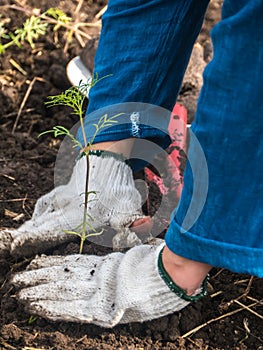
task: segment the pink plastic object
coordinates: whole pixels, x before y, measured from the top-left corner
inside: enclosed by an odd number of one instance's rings
[[[186,151],[187,121],[187,111],[185,107],[177,103],[174,107],[172,112],[168,129],[172,142],[166,151],[167,151],[167,169],[170,174],[171,181],[169,181],[169,184],[164,184],[163,179],[154,173],[147,167],[145,169],[146,182],[153,182],[157,184],[162,195],[167,195],[168,193],[175,192],[175,196],[179,199],[180,197],[183,185],[183,178],[182,171],[180,170],[182,166],[181,162],[183,155]]]

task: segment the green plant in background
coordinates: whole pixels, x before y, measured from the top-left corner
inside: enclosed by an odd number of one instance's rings
[[[49,8],[43,15],[42,17],[44,18],[47,16],[55,19],[56,23],[55,25],[54,23],[54,29],[52,30],[57,31],[61,26],[62,28],[65,24],[69,24],[72,20],[71,18],[66,15],[63,11],[57,8]]]
[[[37,16],[33,15],[26,19],[21,28],[17,28],[14,32],[9,32],[6,28],[6,24],[4,20],[0,20],[0,54],[3,54],[10,46],[15,45],[21,48],[25,42],[29,43],[32,49],[35,47],[35,41],[39,39],[39,37],[44,36],[47,32],[48,26],[53,25],[53,30],[56,31],[61,27],[65,27],[71,22],[71,18],[66,15],[63,11],[57,8],[49,8],[48,10],[41,14]]]
[[[28,320],[28,324],[31,325],[34,323],[35,323],[35,322],[38,318],[38,317],[31,315]]]
[[[47,30],[48,23],[44,22],[41,17],[32,16],[27,19],[23,25],[23,27],[21,28],[16,29],[14,34],[10,33],[10,38],[12,39],[13,43],[20,47],[22,46],[22,44],[26,41],[30,44],[31,48],[35,48],[34,41],[35,40],[36,40],[41,36],[45,35]]]
[[[0,15],[0,39],[7,39],[5,40],[9,39],[9,35],[6,33],[8,32],[5,26],[8,21],[3,19],[2,20],[2,15]]]
[[[71,140],[73,144],[73,147],[79,147],[81,151],[77,159],[79,159],[85,156],[87,163],[87,168],[85,184],[84,205],[83,219],[81,224],[72,230],[64,230],[65,233],[80,236],[80,245],[79,252],[82,253],[84,243],[87,237],[98,235],[102,234],[103,230],[98,232],[92,225],[93,217],[87,213],[88,203],[88,198],[90,194],[95,194],[95,191],[89,191],[88,185],[89,181],[89,152],[97,135],[103,128],[111,126],[117,122],[116,118],[123,114],[120,113],[110,117],[106,114],[100,117],[97,124],[91,124],[95,127],[95,131],[91,138],[91,140],[87,141],[84,126],[84,113],[83,105],[86,97],[87,91],[100,81],[108,76],[99,79],[97,74],[94,78],[94,76],[89,84],[80,83],[78,87],[74,86],[70,88],[58,95],[48,97],[49,101],[45,102],[48,107],[59,105],[68,106],[73,110],[72,114],[77,115],[79,119],[84,142],[83,146],[70,131],[63,126],[55,126],[50,130],[42,132],[39,136],[41,136],[49,133],[53,133],[54,137],[64,136],[68,136]]]

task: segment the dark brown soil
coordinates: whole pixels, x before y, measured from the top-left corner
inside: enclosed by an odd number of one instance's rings
[[[0,261],[0,288],[1,304],[0,327],[0,349],[45,349],[70,350],[95,349],[222,349],[263,349],[262,324],[262,309],[257,301],[262,297],[263,284],[261,279],[235,274],[229,271],[214,269],[211,274],[211,285],[209,296],[179,312],[150,322],[123,325],[110,330],[91,325],[83,325],[63,322],[53,323],[40,318],[32,319],[17,302],[13,295],[14,291],[9,282],[10,275],[26,266],[28,261],[24,260],[14,261],[12,258]],[[0,183],[1,227],[17,227],[30,217],[37,198],[53,188],[53,170],[57,152],[61,142],[51,137],[38,138],[39,133],[56,125],[63,125],[69,128],[78,120],[64,108],[57,108],[48,109],[44,106],[47,96],[57,94],[70,86],[65,74],[65,68],[68,61],[80,51],[81,46],[75,38],[69,43],[67,52],[62,52],[66,42],[61,29],[57,36],[51,31],[37,42],[34,51],[27,45],[21,49],[13,47],[0,57],[0,97],[1,109],[0,128],[1,132],[0,145]],[[58,6],[73,18],[78,1],[34,0],[13,1],[1,0],[2,19],[9,19],[8,28],[13,29],[21,25],[25,17],[25,13],[3,5],[20,5],[26,8],[41,8],[41,12],[50,7]],[[203,48],[206,62],[211,58],[211,46],[209,42],[209,30],[220,18],[221,0],[215,0],[211,3],[202,32],[198,40]],[[104,7],[105,1],[83,1],[78,15],[81,22],[95,22],[94,16]],[[198,92],[194,85],[184,84],[179,99],[187,108],[192,119]],[[51,254],[70,254],[78,251],[78,244],[71,243],[54,250]],[[85,253],[94,252],[98,254],[106,253],[98,246],[86,244]],[[86,29],[92,40],[98,36],[100,29],[91,27]],[[29,86],[32,87],[21,113],[18,114]],[[11,58],[26,72],[21,73],[12,63]],[[243,305],[255,305],[246,310]]]

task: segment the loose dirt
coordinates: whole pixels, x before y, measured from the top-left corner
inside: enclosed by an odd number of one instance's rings
[[[0,331],[0,349],[55,349],[60,350],[111,349],[183,349],[236,349],[263,349],[262,320],[257,314],[263,313],[258,302],[262,296],[263,284],[261,279],[235,274],[227,270],[214,269],[211,274],[210,289],[209,295],[202,300],[177,313],[150,322],[122,325],[110,330],[91,325],[84,325],[59,322],[53,323],[40,318],[32,319],[17,302],[13,295],[15,291],[9,283],[10,274],[25,268],[29,261],[9,259],[0,261],[0,296],[1,300]],[[61,31],[55,33],[51,30],[39,40],[33,50],[27,45],[23,48],[11,47],[4,55],[0,56],[0,101],[1,109],[0,128],[1,132],[0,145],[0,184],[1,227],[17,227],[30,218],[37,199],[53,188],[53,171],[56,157],[61,141],[50,137],[38,138],[38,134],[56,125],[63,125],[69,128],[78,121],[67,109],[58,107],[49,109],[44,106],[47,96],[57,94],[70,86],[65,73],[65,68],[69,60],[80,52],[82,42],[74,37],[64,53],[66,40]],[[25,9],[38,9],[45,10],[50,7],[60,7],[70,16],[81,22],[97,23],[96,15],[105,5],[104,1],[87,1],[27,0],[17,1],[1,0],[1,19],[8,19],[8,28],[13,29],[21,25],[25,18],[25,13],[11,6],[21,6]],[[209,38],[209,30],[220,18],[221,1],[213,0],[210,5],[203,28],[198,40],[203,52],[202,60],[208,62],[211,58],[212,50]],[[199,78],[193,76],[190,71],[183,85],[179,99],[188,109],[189,120],[193,119],[199,88]],[[84,42],[89,41],[91,50],[90,66],[92,66],[99,30],[99,26],[90,26],[84,30],[91,38],[83,38]],[[69,254],[78,252],[78,244],[70,243],[48,253],[51,254]],[[92,244],[86,244],[84,253],[105,254],[106,250]],[[156,187],[152,186],[152,198],[158,198]],[[19,70],[12,63],[12,58],[23,70]],[[81,5],[78,11],[73,15],[79,3]],[[244,305],[248,306],[257,303],[247,309]]]

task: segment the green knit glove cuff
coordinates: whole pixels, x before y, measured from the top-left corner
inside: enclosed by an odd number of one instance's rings
[[[158,270],[161,277],[172,292],[174,292],[177,296],[186,301],[193,302],[193,301],[197,301],[206,295],[207,295],[207,286],[209,278],[208,274],[201,286],[202,290],[200,293],[194,296],[188,296],[184,290],[175,284],[171,278],[166,271],[163,264],[162,259],[163,249],[162,249],[159,254],[158,261]]]

